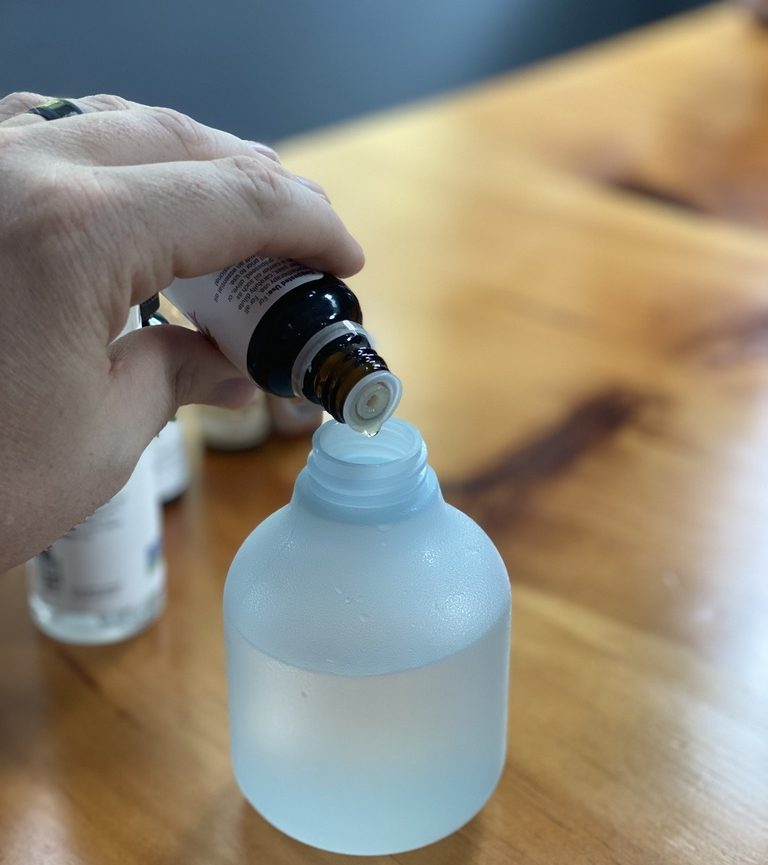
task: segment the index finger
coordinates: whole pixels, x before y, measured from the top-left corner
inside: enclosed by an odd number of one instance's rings
[[[275,152],[266,153],[262,145],[243,140],[228,132],[204,125],[178,111],[161,107],[131,106],[129,110],[94,110],[72,118],[72,122],[44,123],[43,127],[20,132],[20,140],[39,152],[44,151],[53,156],[84,164],[111,166],[174,161],[186,159],[201,160],[241,154],[246,156],[255,150],[277,162]],[[284,171],[278,161],[276,170]]]
[[[361,270],[364,260],[362,250],[326,199],[273,169],[268,162],[255,156],[235,156],[208,161],[174,162],[96,169],[116,192],[110,206],[116,206],[122,218],[113,230],[121,237],[121,247],[136,258],[125,263],[134,276],[131,303],[136,304],[170,283],[174,277],[190,277],[209,273],[253,255],[295,259],[313,268],[346,277]]]

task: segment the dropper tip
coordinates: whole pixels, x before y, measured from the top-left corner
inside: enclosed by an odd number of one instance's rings
[[[366,376],[356,383],[349,393],[344,403],[343,414],[344,422],[353,430],[370,437],[375,436],[387,420],[391,417],[398,405],[402,394],[402,385],[399,379],[388,370],[380,370]]]

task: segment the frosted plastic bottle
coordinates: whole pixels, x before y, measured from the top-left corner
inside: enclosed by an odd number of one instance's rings
[[[308,844],[338,853],[380,855],[416,848],[448,835],[475,815],[495,789],[505,758],[510,610],[510,588],[504,564],[489,538],[470,518],[444,502],[419,431],[401,420],[389,420],[372,440],[330,420],[314,434],[312,453],[297,480],[291,503],[267,518],[245,541],[230,567],[224,595],[233,771],[246,798],[272,825]]]

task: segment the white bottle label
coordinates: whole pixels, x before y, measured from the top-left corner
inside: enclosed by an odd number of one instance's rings
[[[253,332],[266,311],[281,297],[289,291],[305,283],[322,278],[323,274],[290,260],[251,257],[218,272],[190,279],[177,279],[163,291],[164,295],[201,331],[214,341],[222,352],[243,374],[247,375],[247,350]]]
[[[111,613],[143,604],[162,588],[165,576],[165,568],[162,553],[160,512],[152,476],[151,454],[145,452],[127,483],[114,497],[27,564],[30,589],[44,601],[62,611]]]

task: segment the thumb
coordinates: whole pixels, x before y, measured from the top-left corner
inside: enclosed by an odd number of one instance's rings
[[[139,454],[175,414],[179,406],[191,403],[201,403],[228,408],[242,407],[252,399],[257,387],[239,372],[204,335],[198,332],[174,325],[162,325],[141,328],[126,335],[110,345],[112,380],[108,398],[110,425],[120,427],[125,447]]]

